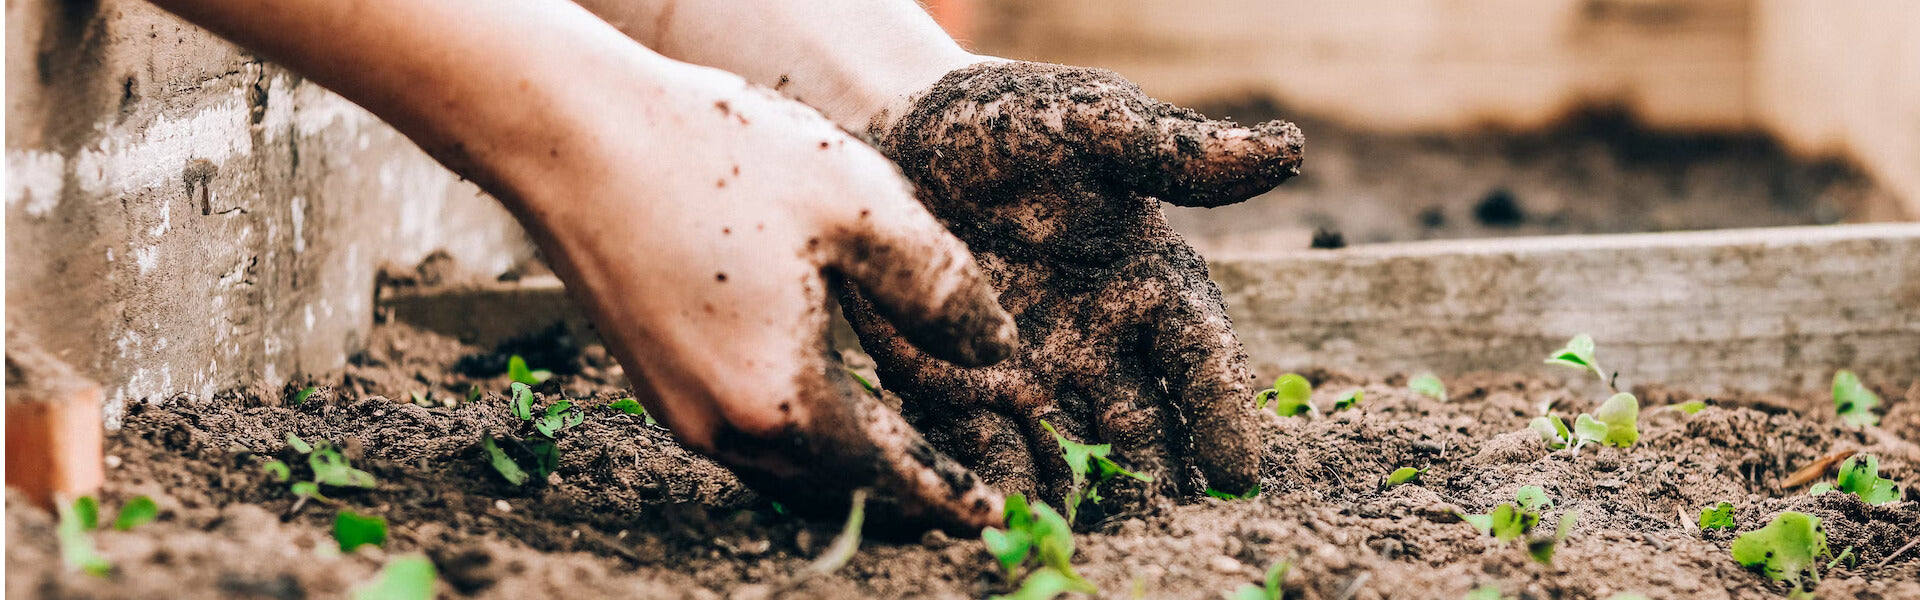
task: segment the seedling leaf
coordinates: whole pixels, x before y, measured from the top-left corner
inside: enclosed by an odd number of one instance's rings
[[[1409,381],[1409,388],[1416,392],[1430,396],[1444,402],[1448,401],[1448,396],[1443,382],[1437,377],[1431,374],[1424,374],[1415,377]]]
[[[1535,486],[1523,486],[1516,491],[1516,502],[1524,511],[1533,512],[1538,509],[1554,507],[1554,503],[1541,487]]]
[[[317,387],[313,386],[309,386],[297,392],[291,403],[295,406],[300,406],[307,400],[317,391]]]
[[[433,598],[436,575],[434,564],[427,557],[416,555],[394,557],[384,568],[376,580],[354,591],[353,600],[429,600]]]
[[[1235,494],[1221,491],[1212,487],[1208,487],[1204,490],[1207,495],[1211,497],[1227,500],[1238,500],[1256,497],[1260,494],[1261,488],[1257,482],[1252,488],[1241,494]]]
[[[584,415],[572,410],[572,403],[568,401],[560,401],[548,406],[540,417],[535,422],[535,429],[549,438],[553,438],[560,432],[584,422]]]
[[[1693,400],[1670,405],[1671,407],[1690,415],[1697,414],[1709,405],[1703,400]]]
[[[1881,404],[1881,399],[1873,392],[1862,384],[1855,374],[1847,370],[1839,370],[1833,378],[1832,393],[1837,413],[1842,421],[1850,425],[1861,427],[1877,425],[1879,418],[1872,410]]]
[[[1125,470],[1107,456],[1111,451],[1111,444],[1086,444],[1072,441],[1056,430],[1049,422],[1042,420],[1041,424],[1056,440],[1061,447],[1062,455],[1070,470],[1071,478],[1069,492],[1064,502],[1067,512],[1067,518],[1070,523],[1077,515],[1078,506],[1084,501],[1098,502],[1102,499],[1097,490],[1098,485],[1116,475],[1124,475],[1143,481],[1152,481],[1152,477]]]
[[[1570,510],[1562,514],[1552,537],[1546,537],[1530,539],[1527,544],[1529,555],[1538,562],[1549,565],[1558,546],[1571,532],[1578,517],[1578,510]]]
[[[866,378],[858,372],[853,369],[843,367],[846,373],[852,377],[865,391],[875,396],[879,396],[880,390],[879,386]]]
[[[289,432],[286,436],[286,440],[289,446],[296,452],[302,454],[312,453],[313,447],[293,433]]]
[[[509,358],[508,367],[508,377],[512,382],[530,386],[544,383],[552,377],[551,371],[530,369],[524,358],[518,355],[513,355]]]
[[[1273,565],[1267,570],[1263,585],[1245,584],[1237,590],[1234,596],[1234,600],[1283,600],[1284,594],[1283,586],[1286,576],[1290,569],[1290,561],[1282,561]]]
[[[529,420],[533,418],[532,412],[533,396],[529,385],[515,380],[510,386],[510,408],[512,413],[521,420]]]
[[[1035,570],[1028,575],[1019,589],[1010,595],[998,595],[991,597],[997,600],[1051,600],[1067,592],[1097,593],[1098,589],[1076,575],[1065,573],[1050,567]]]
[[[850,512],[841,532],[833,540],[825,551],[808,565],[808,571],[818,575],[830,573],[845,565],[854,555],[859,548],[864,520],[864,511],[869,491],[863,487],[852,492]]]
[[[158,506],[152,498],[141,494],[129,500],[122,508],[118,516],[114,521],[113,528],[120,531],[126,531],[138,526],[151,522],[157,518],[159,511]]]
[[[1827,482],[1819,482],[1809,487],[1808,492],[1808,496],[1815,496],[1834,491],[1834,488],[1832,484]]]
[[[1342,394],[1336,401],[1333,407],[1333,412],[1337,412],[1355,407],[1363,400],[1364,396],[1363,390],[1355,389]]]
[[[388,528],[386,518],[379,516],[364,516],[343,509],[336,517],[333,534],[342,552],[351,552],[362,545],[371,545],[383,547],[386,540]]]
[[[1313,412],[1311,401],[1312,387],[1309,381],[1301,375],[1290,373],[1281,376],[1275,380],[1273,387],[1262,392],[1256,398],[1257,405],[1263,409],[1271,399],[1275,414],[1285,417],[1291,417]]]
[[[290,492],[299,497],[308,497],[323,500],[327,500],[320,492],[318,484],[310,481],[301,481],[290,484]]]
[[[1573,440],[1572,436],[1564,422],[1557,416],[1545,415],[1533,418],[1529,424],[1529,428],[1540,434],[1550,449],[1558,450],[1567,447]]]
[[[1637,429],[1637,419],[1639,412],[1639,406],[1636,398],[1631,393],[1616,393],[1601,405],[1594,414],[1595,419],[1606,425],[1606,432],[1602,441],[1607,445],[1617,447],[1629,447],[1636,443],[1640,435]]]
[[[1835,488],[1856,495],[1869,504],[1883,504],[1898,501],[1902,498],[1902,491],[1892,480],[1879,477],[1877,456],[1869,455],[1857,455],[1847,459],[1841,466],[1837,476]]]
[[[989,553],[1000,563],[1010,579],[1016,575],[1018,567],[1023,563],[1032,550],[1033,541],[1026,531],[1005,531],[990,527],[982,530],[982,541]]]
[[[1426,470],[1410,467],[1400,467],[1389,474],[1386,481],[1386,486],[1395,486],[1411,482],[1418,478]]]
[[[263,464],[263,469],[277,481],[286,482],[291,476],[290,467],[285,463],[278,460],[273,460]]]
[[[1470,591],[1463,597],[1463,600],[1502,600],[1503,597],[1499,588],[1494,585],[1485,585]]]
[[[478,385],[471,385],[466,395],[466,399],[467,403],[472,404],[476,403],[482,398],[482,392]]]
[[[1606,438],[1608,429],[1607,424],[1599,421],[1588,414],[1582,413],[1577,417],[1574,427],[1577,442],[1576,449],[1590,443],[1603,443]]]
[[[533,456],[534,462],[530,475],[534,478],[545,480],[549,474],[557,470],[560,459],[560,452],[556,443],[549,439],[535,439],[524,443]]]
[[[491,436],[484,436],[482,446],[488,456],[490,465],[510,484],[515,486],[524,485],[529,479],[529,474],[525,471],[509,456],[499,447]]]
[[[56,499],[56,511],[58,515],[56,534],[61,550],[63,563],[70,569],[76,569],[96,577],[106,577],[112,569],[110,562],[98,552],[88,534],[89,530],[97,527],[97,502],[90,496],[83,496],[71,503]],[[92,511],[92,517],[83,516],[83,511]]]
[[[309,464],[314,473],[314,482],[323,485],[338,487],[372,488],[377,486],[377,482],[373,475],[365,471],[351,467],[347,458],[329,443],[322,442],[309,456]]]
[[[1758,567],[1762,573],[1775,580],[1789,581],[1798,588],[1802,574],[1812,574],[1816,582],[1818,575],[1811,570],[1819,557],[1827,554],[1827,540],[1818,518],[1800,512],[1783,512],[1775,517],[1771,523],[1760,529],[1741,534],[1731,545],[1732,557],[1742,565],[1750,568]]]
[[[1582,333],[1575,336],[1568,341],[1566,346],[1550,355],[1546,360],[1546,364],[1553,364],[1593,372],[1604,381],[1606,377],[1594,357],[1595,345],[1590,335]]]
[[[1701,512],[1699,519],[1699,525],[1702,530],[1734,528],[1735,524],[1733,514],[1734,506],[1729,502],[1723,501],[1712,507],[1705,509]]]
[[[1489,532],[1497,539],[1504,542],[1516,539],[1526,532],[1532,525],[1531,521],[1537,521],[1537,515],[1529,519],[1530,515],[1511,503],[1503,503],[1495,508],[1489,515]]]

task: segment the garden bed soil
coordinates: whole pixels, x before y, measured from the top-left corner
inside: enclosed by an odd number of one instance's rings
[[[216,398],[182,396],[129,406],[124,427],[109,434],[110,468],[102,505],[113,509],[135,495],[151,495],[162,507],[158,521],[125,532],[99,531],[92,536],[114,569],[100,578],[62,568],[52,517],[9,495],[6,591],[14,597],[337,597],[374,577],[386,558],[422,552],[438,563],[443,597],[516,598],[569,597],[728,598],[978,597],[1012,590],[978,541],[937,534],[869,537],[853,560],[829,576],[796,577],[842,526],[782,515],[715,464],[678,446],[667,431],[601,406],[626,395],[619,372],[596,347],[579,354],[561,345],[517,349],[564,373],[538,388],[546,402],[563,395],[589,405],[586,422],[563,435],[561,467],[546,485],[522,490],[508,485],[487,466],[477,445],[483,435],[515,432],[501,377],[503,356],[395,325],[380,326],[369,349],[300,406],[288,406],[299,387],[234,391]],[[1829,452],[1853,447],[1880,456],[1883,474],[1910,485],[1920,481],[1920,398],[1902,398],[1911,382],[1873,382],[1890,407],[1881,428],[1843,428],[1825,397],[1727,396],[1694,416],[1671,410],[1644,410],[1641,442],[1633,448],[1551,452],[1525,424],[1549,400],[1563,416],[1594,408],[1603,394],[1589,383],[1503,373],[1447,378],[1448,403],[1408,391],[1402,375],[1374,378],[1310,371],[1323,409],[1340,392],[1360,386],[1366,393],[1362,408],[1321,418],[1270,418],[1263,494],[1251,500],[1196,499],[1115,510],[1116,515],[1081,528],[1076,567],[1109,597],[1215,598],[1260,578],[1267,565],[1289,559],[1288,599],[1457,598],[1478,586],[1498,586],[1507,597],[1587,599],[1634,591],[1652,598],[1773,598],[1786,588],[1734,563],[1727,549],[1735,531],[1700,532],[1686,524],[1715,501],[1733,502],[1740,532],[1760,527],[1781,510],[1805,511],[1823,519],[1835,553],[1850,546],[1858,562],[1833,567],[1817,589],[1824,598],[1920,598],[1920,550],[1892,554],[1920,534],[1920,509],[1912,500],[1873,507],[1840,492],[1815,497],[1777,485],[1788,473]],[[336,493],[337,505],[312,504],[284,519],[295,498],[259,466],[270,457],[291,458],[284,435],[337,442],[380,482],[374,491]],[[1485,513],[1526,485],[1542,486],[1555,502],[1546,519],[1577,509],[1579,522],[1549,566],[1532,562],[1518,542],[1500,543],[1459,520],[1456,512]],[[341,554],[330,537],[332,518],[340,508],[384,517],[392,524],[388,546]],[[1402,465],[1431,469],[1414,484],[1384,488],[1383,475]],[[425,392],[462,399],[456,408],[424,408],[398,399]],[[1645,407],[1699,398],[1683,391],[1642,388]],[[490,391],[478,402],[463,401],[472,383]]]

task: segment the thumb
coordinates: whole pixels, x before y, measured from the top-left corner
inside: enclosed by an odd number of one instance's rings
[[[858,216],[828,249],[826,264],[851,280],[884,318],[891,322],[903,337],[932,356],[964,367],[995,364],[1011,355],[1018,343],[1014,320],[998,305],[997,296],[963,243],[949,233],[918,204],[905,199],[900,206],[861,209]]]
[[[1215,207],[1242,201],[1267,191],[1299,173],[1304,151],[1304,136],[1294,124],[1275,120],[1247,128],[1228,121],[1211,121],[1189,110],[1161,105],[1157,117],[1140,124],[1128,158],[1139,168],[1128,170],[1133,175],[1127,183],[1134,191],[1180,206]]]

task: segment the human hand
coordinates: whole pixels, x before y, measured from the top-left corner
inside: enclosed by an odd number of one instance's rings
[[[1149,99],[1136,85],[1106,70],[996,60],[955,70],[917,97],[900,114],[877,117],[869,133],[918,187],[920,199],[971,249],[1017,323],[1022,345],[1011,360],[983,369],[947,364],[905,342],[863,294],[848,294],[849,316],[875,361],[884,384],[905,399],[907,413],[934,442],[1008,493],[1037,491],[1062,498],[1069,477],[1055,441],[1039,425],[1044,419],[1078,442],[1112,442],[1124,462],[1159,476],[1156,481],[1187,493],[1197,491],[1187,467],[1196,465],[1211,487],[1238,494],[1258,484],[1261,455],[1247,363],[1204,261],[1167,225],[1158,202],[1210,207],[1234,203],[1265,191],[1298,173],[1304,139],[1295,126],[1278,121],[1245,128]]]
[[[844,285],[859,289],[873,308],[927,356],[976,367],[1007,357],[1016,341],[1012,323],[964,246],[925,211],[891,162],[814,111],[719,71],[679,65],[671,73],[631,82],[609,75],[565,97],[579,122],[566,124],[549,170],[508,177],[507,188],[525,191],[513,205],[634,381],[637,398],[685,444],[726,464],[756,490],[795,509],[843,514],[853,488],[872,487],[879,513],[965,531],[1000,522],[1001,496],[955,462],[935,451],[893,410],[852,382],[826,348],[828,289]]]

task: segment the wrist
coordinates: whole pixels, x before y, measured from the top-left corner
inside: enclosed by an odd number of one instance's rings
[[[865,76],[859,87],[863,102],[843,116],[829,114],[849,130],[875,135],[888,129],[908,111],[916,100],[942,78],[953,71],[976,64],[1007,60],[1000,58],[966,52],[955,47],[954,52],[907,61],[901,61],[891,68],[874,70]]]

